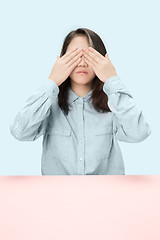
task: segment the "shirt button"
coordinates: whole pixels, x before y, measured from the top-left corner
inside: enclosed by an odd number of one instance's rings
[[[84,158],[80,158],[81,162],[83,159]]]

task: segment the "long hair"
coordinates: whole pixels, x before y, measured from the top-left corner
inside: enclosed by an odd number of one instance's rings
[[[90,46],[96,50],[101,54],[102,54],[104,57],[107,52],[105,47],[100,37],[94,32],[86,28],[79,28],[76,30],[74,30],[69,33],[65,38],[62,47],[61,51],[60,56],[61,57],[65,54],[68,46],[74,37],[81,36],[85,36],[87,37],[89,46]],[[95,76],[93,80],[93,89],[91,97],[92,99],[92,104],[96,111],[104,113],[105,112],[111,112],[111,111],[108,105],[108,96],[104,93],[103,88],[104,83],[95,75]],[[64,113],[64,114],[68,115],[69,110],[68,95],[68,89],[70,85],[70,77],[68,77],[59,87],[58,102],[59,106]]]

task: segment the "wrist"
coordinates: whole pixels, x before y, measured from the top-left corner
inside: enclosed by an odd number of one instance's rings
[[[49,77],[48,79],[49,79],[55,82],[59,88],[59,86],[61,84],[57,83],[59,82]]]
[[[115,73],[109,76],[105,79],[104,83],[109,79],[112,77],[118,76],[117,75],[117,73]]]

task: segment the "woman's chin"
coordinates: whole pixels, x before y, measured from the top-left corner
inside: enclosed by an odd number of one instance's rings
[[[90,81],[83,79],[79,79],[81,80],[72,81],[78,84],[88,84]]]

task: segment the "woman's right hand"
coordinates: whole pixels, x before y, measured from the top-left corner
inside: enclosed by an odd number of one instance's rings
[[[77,48],[75,49],[70,50],[64,54],[61,58],[58,56],[57,55],[57,59],[53,67],[49,77],[47,78],[53,80],[59,86],[65,81],[76,66],[78,65],[81,60],[80,56],[81,57],[84,54],[82,48],[78,49]]]

